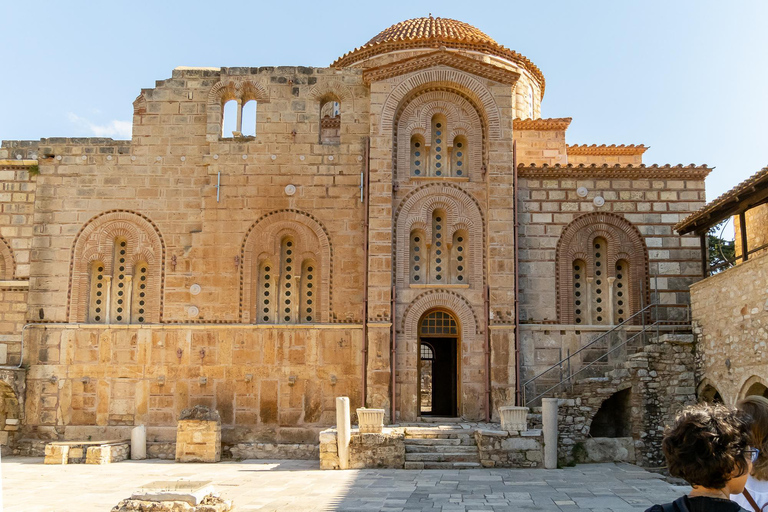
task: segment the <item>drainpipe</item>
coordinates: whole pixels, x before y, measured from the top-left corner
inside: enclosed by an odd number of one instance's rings
[[[514,332],[514,349],[516,370],[515,379],[515,404],[518,406],[523,406],[523,391],[521,388],[521,380],[520,337],[519,306],[519,296],[520,292],[519,283],[519,251],[518,247],[519,237],[518,199],[518,175],[517,160],[516,141],[513,141],[513,196],[514,200],[513,207],[513,224],[514,278],[514,315],[515,319]]]
[[[391,368],[391,395],[392,399],[391,404],[391,422],[395,424],[396,394],[396,339],[395,316],[396,288],[394,284],[391,289],[391,362],[390,360]]]
[[[485,329],[485,338],[484,342],[485,355],[484,359],[485,367],[485,377],[484,381],[485,385],[485,396],[484,400],[485,404],[485,409],[486,423],[490,422],[491,415],[490,406],[490,286],[486,285],[484,292],[484,305],[486,322]]]
[[[368,330],[367,326],[368,318],[368,275],[369,265],[368,261],[369,249],[369,182],[370,160],[370,138],[366,136],[365,147],[364,168],[361,175],[361,200],[364,206],[364,259],[363,290],[364,294],[363,301],[363,339],[362,360],[363,364],[362,373],[362,406],[366,408],[367,392],[367,368],[368,346]]]

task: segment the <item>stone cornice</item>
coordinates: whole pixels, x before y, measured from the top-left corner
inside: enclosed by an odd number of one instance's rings
[[[505,69],[495,65],[487,63],[443,49],[437,51],[401,60],[385,65],[368,69],[363,72],[363,81],[367,84],[374,82],[436,66],[444,65],[498,82],[510,85],[514,85],[520,77],[519,73]]]
[[[574,155],[603,156],[628,155],[641,155],[650,148],[643,145],[595,145],[567,145],[567,155]]]
[[[667,165],[662,166],[656,165],[610,165],[606,164],[600,165],[593,164],[589,165],[582,164],[576,165],[571,164],[563,165],[557,164],[553,166],[529,164],[519,164],[518,169],[518,176],[524,178],[553,179],[557,178],[592,179],[611,178],[626,179],[662,179],[703,180],[713,170],[705,166],[699,166],[691,165],[687,166],[679,165],[675,166]]]
[[[548,131],[555,130],[566,130],[573,119],[569,117],[567,118],[550,118],[528,119],[523,119],[517,118],[513,120],[513,129],[516,130]]]

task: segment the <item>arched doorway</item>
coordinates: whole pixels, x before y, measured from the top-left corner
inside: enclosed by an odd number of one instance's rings
[[[768,389],[765,385],[760,382],[755,382],[748,388],[745,394],[745,397],[750,396],[754,396],[754,395],[763,397],[768,398]]]
[[[423,416],[455,417],[459,408],[458,402],[460,329],[456,318],[449,312],[441,310],[433,310],[426,313],[419,322],[419,413]]]

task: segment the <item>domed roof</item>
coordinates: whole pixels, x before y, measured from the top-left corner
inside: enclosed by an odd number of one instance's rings
[[[497,44],[493,39],[475,27],[464,22],[446,18],[435,18],[431,17],[416,18],[400,22],[386,29],[370,40],[365,46],[392,41],[438,41],[443,42],[459,41],[488,43]]]
[[[364,45],[355,49],[336,60],[331,66],[339,68],[349,66],[357,62],[382,54],[394,51],[418,48],[432,48],[437,49],[443,46],[454,49],[475,51],[497,56],[515,63],[528,70],[541,85],[543,93],[545,83],[543,75],[538,67],[522,55],[501,45],[479,29],[467,23],[452,19],[431,16],[416,18],[400,22],[382,31]]]

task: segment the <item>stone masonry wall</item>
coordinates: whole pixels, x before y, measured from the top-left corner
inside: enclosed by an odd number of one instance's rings
[[[712,386],[718,391],[726,404],[731,406],[744,397],[752,385],[759,384],[768,387],[768,380],[765,369],[768,364],[768,353],[766,349],[768,342],[768,254],[761,254],[751,258],[746,262],[700,281],[691,287],[694,328],[698,344],[698,356],[697,379],[700,396],[705,387]]]
[[[558,455],[561,462],[584,461],[592,422],[601,405],[615,393],[629,388],[631,409],[630,425],[631,435],[634,441],[635,459],[644,467],[658,467],[664,465],[661,443],[665,427],[671,424],[676,414],[685,406],[695,402],[694,368],[695,364],[694,343],[691,335],[664,335],[657,339],[653,337],[640,353],[629,356],[625,363],[605,376],[579,380],[568,394],[569,398],[560,400],[558,415],[559,431]]]
[[[748,250],[751,251],[768,243],[768,204],[764,204],[745,212],[747,231]],[[737,263],[740,263],[740,257],[742,252],[741,243],[741,233],[739,216],[733,216],[733,222],[735,237],[735,254],[737,258]],[[763,250],[751,255],[750,259],[758,255],[767,251],[768,249]]]
[[[600,179],[598,174],[586,174],[581,178],[564,174],[561,178],[541,179],[520,179],[519,203],[520,209],[520,320],[524,323],[557,323],[556,248],[564,227],[581,215],[591,212],[612,212],[632,223],[642,234],[648,250],[651,300],[667,305],[679,305],[679,312],[669,309],[672,320],[686,320],[689,301],[688,287],[701,277],[700,242],[696,236],[678,236],[672,229],[675,224],[704,205],[704,180],[660,179]],[[606,200],[604,206],[597,208],[592,201],[598,194]],[[580,198],[575,191],[582,186],[590,191],[585,198]]]
[[[177,419],[182,410],[195,405],[203,405],[220,411],[223,444],[254,443],[284,443],[315,444],[319,430],[335,422],[335,396],[350,396],[353,410],[361,405],[362,330],[358,328],[310,328],[292,329],[246,326],[124,326],[113,328],[53,324],[45,328],[37,327],[29,330],[29,352],[38,356],[38,363],[30,368],[27,379],[25,436],[45,439],[128,438],[133,425],[146,425],[148,442],[175,442]]]
[[[16,156],[24,158],[30,156],[26,147],[16,149],[4,146],[0,150],[0,365],[8,364],[19,365],[21,354],[21,330],[27,319],[27,303],[30,278],[30,253],[33,241],[33,220],[36,184],[36,178],[30,174],[30,168],[37,163],[36,159],[17,159]]]

